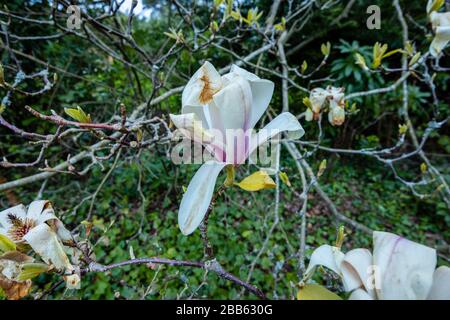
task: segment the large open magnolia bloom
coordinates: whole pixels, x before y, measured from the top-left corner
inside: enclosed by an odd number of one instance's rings
[[[213,159],[203,164],[193,177],[181,202],[178,217],[179,226],[184,235],[188,235],[196,229],[203,219],[210,204],[217,178],[222,169],[228,164],[234,165],[243,163],[256,148],[281,132],[288,131],[292,133],[291,138],[299,138],[304,134],[304,130],[294,115],[287,112],[280,114],[256,134],[252,130],[267,109],[273,93],[274,87],[273,82],[263,79],[235,65],[232,66],[230,72],[221,76],[211,63],[206,62],[192,77],[184,89],[182,96],[182,115],[170,115],[173,124],[192,140],[201,144],[211,152]]]
[[[50,202],[45,200],[34,201],[29,205],[28,209],[22,204],[10,208],[0,212],[0,234],[4,235],[19,245],[23,244],[28,245],[40,256],[45,263],[53,265],[56,269],[60,270],[73,271],[74,269],[67,256],[64,250],[63,241],[69,241],[73,239],[70,233],[56,216]],[[66,280],[69,287],[77,287],[80,278],[76,275],[68,275]]]
[[[317,266],[321,265],[330,269],[339,275],[343,281],[344,289],[351,294],[349,299],[362,300],[421,300],[425,299],[440,300],[450,300],[450,268],[443,266],[436,269],[437,258],[435,249],[416,243],[391,233],[374,231],[373,236],[373,253],[366,249],[354,249],[345,254],[337,247],[326,245],[322,245],[313,252],[309,265],[306,271],[306,277],[310,278]]]

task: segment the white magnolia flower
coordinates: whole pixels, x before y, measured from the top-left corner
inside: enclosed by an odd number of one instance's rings
[[[442,50],[446,47],[450,40],[450,12],[438,13],[440,12],[433,11],[430,15],[430,19],[435,36],[430,46],[430,51],[433,56],[438,57]]]
[[[338,126],[343,124],[345,120],[345,112],[344,89],[329,86],[325,89],[319,88],[312,89],[310,93],[309,100],[311,104],[311,108],[307,108],[305,115],[305,120],[307,121],[318,120],[321,112],[327,105],[329,106],[328,119],[330,123],[334,126]]]
[[[206,62],[192,77],[184,89],[182,96],[182,115],[170,115],[172,121],[177,128],[186,131],[192,140],[202,143],[214,156],[214,160],[203,164],[193,177],[181,202],[178,217],[179,226],[183,234],[187,235],[193,232],[201,222],[209,207],[218,175],[227,164],[233,165],[243,163],[256,148],[280,132],[289,131],[299,138],[305,133],[295,116],[287,112],[283,113],[275,118],[258,133],[254,134],[252,130],[267,108],[271,99],[274,88],[273,82],[263,79],[235,65],[232,66],[230,72],[222,76],[217,71],[212,64]],[[227,136],[231,129],[233,131],[231,136]]]
[[[63,241],[69,241],[73,239],[70,233],[56,216],[50,202],[45,200],[39,200],[31,203],[28,208],[21,204],[10,208],[0,212],[0,234],[4,235],[13,241],[18,244],[28,244],[47,264],[51,264],[57,269],[71,272],[75,269],[71,264],[64,250]],[[79,284],[79,277],[75,275],[76,279],[72,276],[70,276],[71,283],[67,285],[72,286],[77,282],[75,286]]]
[[[312,275],[317,266],[321,265],[330,269],[339,275],[343,281],[344,289],[348,292],[352,292],[349,299],[362,300],[421,300],[425,299],[438,300],[450,300],[450,268],[443,266],[436,269],[437,258],[435,249],[413,242],[391,233],[374,231],[373,236],[373,253],[366,249],[354,249],[345,254],[336,247],[325,245],[319,247],[313,253],[308,267],[306,271],[306,279]]]

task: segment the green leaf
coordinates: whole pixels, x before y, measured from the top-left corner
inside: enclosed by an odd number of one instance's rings
[[[409,63],[409,65],[410,67],[414,65],[419,59],[421,57],[421,53],[419,52],[417,52],[411,59]]]
[[[437,11],[444,5],[445,1],[446,0],[435,0],[432,4],[430,8],[428,13],[430,13],[434,11]]]
[[[77,106],[77,109],[71,108],[65,108],[65,113],[75,120],[76,120],[81,123],[91,123],[91,119],[90,115],[88,115],[80,108],[82,107]]]
[[[332,43],[328,42],[325,45],[325,43],[321,45],[321,51],[324,56],[328,56],[330,54],[331,48],[331,44]]]
[[[22,265],[20,274],[18,276],[17,280],[22,281],[23,281],[34,278],[35,277],[42,273],[46,272],[49,270],[49,266],[45,264],[41,263],[26,263]]]
[[[366,64],[365,59],[361,54],[357,53],[355,53],[355,63],[365,70],[368,70],[368,68]]]
[[[13,251],[17,250],[16,249],[16,247],[15,243],[5,236],[1,234],[0,235],[0,250],[4,252]]]
[[[300,288],[297,294],[297,299],[300,300],[342,300],[342,298],[325,288],[319,285],[315,284],[306,284]]]
[[[307,70],[308,66],[307,62],[308,61],[304,60],[301,66],[301,73],[303,73]]]
[[[281,180],[281,181],[289,187],[291,187],[291,184],[287,174],[285,172],[281,171],[279,172],[279,176]]]

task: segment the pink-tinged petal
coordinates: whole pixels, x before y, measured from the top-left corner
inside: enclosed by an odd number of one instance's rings
[[[284,112],[276,117],[256,134],[251,136],[249,154],[256,150],[258,146],[264,143],[276,135],[283,132],[288,132],[288,139],[297,139],[301,138],[305,134],[304,130],[295,116],[288,112]]]
[[[6,235],[7,235],[7,231],[10,227],[11,226],[11,222],[8,216],[11,214],[18,218],[25,219],[26,217],[26,207],[21,204],[7,209],[0,212],[0,233]]]
[[[344,257],[344,253],[343,253],[336,247],[328,245],[323,245],[315,249],[310,258],[309,264],[305,272],[305,277],[310,278],[313,274],[318,266],[323,266],[333,271],[341,277],[341,270],[340,266],[342,261]]]
[[[374,267],[377,268],[381,277],[380,282],[380,289],[377,289],[377,295],[380,300],[394,300],[398,299],[407,300],[421,300],[426,298],[432,284],[434,271],[436,264],[436,250],[387,232],[373,232],[373,238],[374,248],[373,255]]]
[[[372,255],[370,251],[366,249],[354,249],[345,254],[345,256],[341,264],[341,269],[344,286],[346,291],[349,292],[361,287],[365,289],[369,294],[372,298],[376,298],[375,290],[374,292],[373,287],[373,283],[368,283],[373,279],[372,270]]]
[[[191,180],[187,189],[182,199],[179,210],[178,219],[178,223],[181,230],[184,235],[188,235],[195,231],[202,221],[209,207],[218,175],[226,164],[222,163],[209,162],[202,165]]]
[[[441,266],[434,271],[433,278],[433,284],[427,298],[429,300],[450,300],[450,268],[446,266]]]
[[[348,300],[375,300],[372,296],[368,294],[365,290],[361,289],[356,289],[358,290],[353,291]]]
[[[203,105],[210,103],[215,93],[217,93],[222,87],[222,83],[220,75],[211,63],[205,62],[202,67],[199,68],[191,78],[186,86],[183,91],[182,96],[182,105],[198,106]]]

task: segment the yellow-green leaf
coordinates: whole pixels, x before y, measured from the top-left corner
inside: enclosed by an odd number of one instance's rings
[[[444,5],[445,1],[446,0],[435,0],[432,4],[428,12],[429,13],[434,12],[432,11],[437,11]]]
[[[427,171],[427,164],[425,163],[421,163],[420,168],[420,169],[422,173],[426,173]]]
[[[328,42],[325,45],[325,43],[321,45],[321,51],[324,56],[328,56],[330,54],[331,48],[331,44],[332,43]]]
[[[326,169],[327,165],[327,160],[325,159],[323,160],[322,160],[319,166],[319,169],[317,175],[319,177],[323,174]]]
[[[218,23],[215,21],[214,20],[211,24],[211,31],[214,33],[216,33],[219,29]]]
[[[409,65],[410,67],[414,65],[419,59],[421,57],[421,53],[419,52],[417,52],[411,59],[409,63]]]
[[[34,278],[35,277],[42,273],[46,272],[49,270],[49,266],[45,264],[41,263],[26,263],[22,265],[20,274],[18,276],[17,280],[22,281],[23,281]]]
[[[88,116],[81,108],[82,107],[77,106],[77,109],[71,108],[65,108],[65,113],[75,120],[76,120],[81,123],[89,123],[91,122],[91,118],[89,114]]]
[[[369,69],[368,68],[366,64],[365,59],[361,54],[357,53],[355,53],[355,63],[365,70]]]
[[[399,124],[399,134],[401,135],[405,134],[408,128],[409,127],[405,124],[401,124],[400,126]]]
[[[389,52],[382,55],[382,59],[386,58],[394,54],[402,51],[402,49],[396,49],[394,50],[393,50]]]
[[[342,300],[342,298],[322,286],[315,284],[306,284],[300,288],[297,294],[297,299],[300,300]]]
[[[405,45],[405,49],[408,55],[411,56],[414,54],[414,47],[410,41],[407,41]]]
[[[312,104],[309,98],[310,97],[304,97],[302,103],[303,101],[303,103],[306,107],[310,109],[312,108]]]
[[[0,251],[5,252],[11,251],[15,251],[16,250],[16,246],[14,242],[4,235],[0,234]]]
[[[301,66],[301,73],[303,73],[307,70],[308,66],[307,62],[308,61],[304,60]]]
[[[235,170],[233,165],[227,165],[225,169],[226,169],[226,175],[227,173],[226,179],[224,183],[224,186],[229,187],[233,185],[234,184],[235,176]]]
[[[270,177],[266,171],[261,170],[259,171],[254,173],[244,179],[240,182],[235,184],[238,186],[242,189],[248,191],[257,191],[265,189],[272,189],[276,187],[276,185],[272,178]]]
[[[286,173],[281,171],[279,172],[279,176],[281,180],[281,181],[289,187],[291,187],[291,184],[289,179]]]
[[[241,15],[239,11],[231,11],[230,15],[232,15],[230,16],[236,20],[240,20],[241,19]]]

